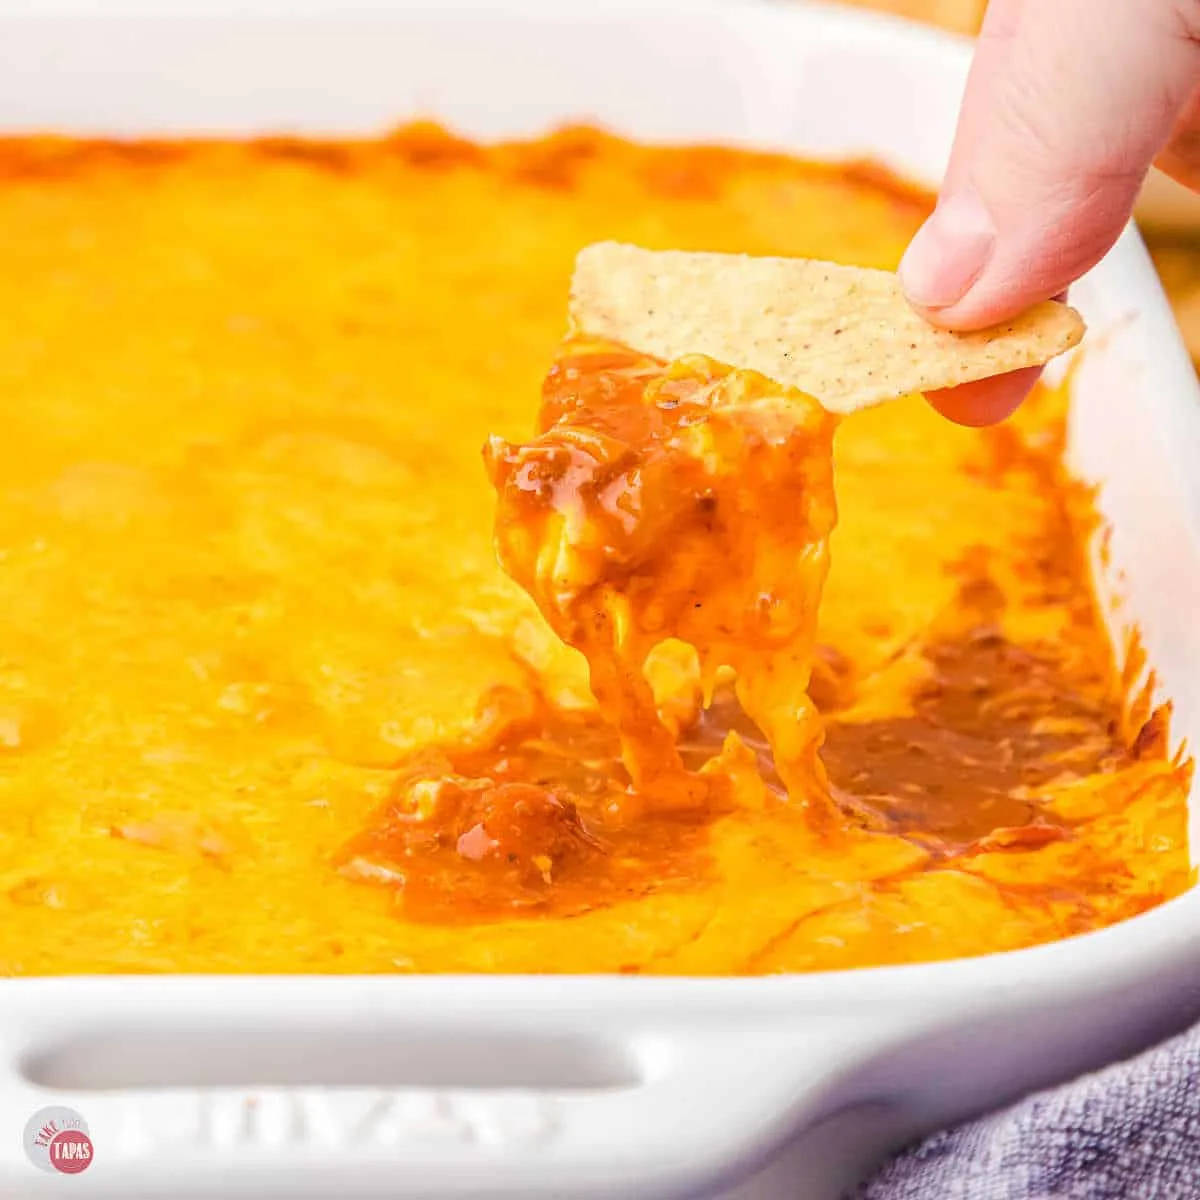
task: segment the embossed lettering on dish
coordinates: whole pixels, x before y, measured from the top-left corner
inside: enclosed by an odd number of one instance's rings
[[[237,1151],[289,1146],[348,1146],[381,1148],[416,1143],[531,1145],[548,1140],[558,1127],[556,1105],[548,1098],[525,1093],[492,1093],[487,1095],[396,1090],[307,1089],[294,1091],[202,1092],[129,1099],[123,1115],[120,1151],[131,1155],[166,1145]]]

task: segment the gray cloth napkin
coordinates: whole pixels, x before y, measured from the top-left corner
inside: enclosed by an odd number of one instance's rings
[[[934,1136],[902,1152],[859,1192],[860,1200],[1200,1200],[1200,1025],[1136,1057],[1053,1090],[1038,1093],[1010,1108]]]

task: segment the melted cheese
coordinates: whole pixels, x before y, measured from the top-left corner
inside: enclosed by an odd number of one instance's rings
[[[13,974],[95,971],[560,971],[761,972],[933,959],[1025,945],[1108,924],[1188,886],[1185,815],[1189,767],[1166,758],[1163,718],[1130,720],[1095,615],[1079,551],[1089,506],[1057,466],[1062,397],[1044,392],[1013,427],[987,434],[953,428],[914,399],[848,418],[835,436],[839,526],[834,530],[810,695],[827,718],[823,753],[833,828],[782,798],[760,738],[721,689],[707,714],[657,701],[687,770],[718,757],[732,788],[723,802],[684,817],[645,813],[596,831],[552,797],[493,786],[565,771],[579,795],[625,796],[621,749],[592,718],[585,659],[563,644],[492,553],[492,491],[478,454],[489,434],[527,439],[538,386],[557,343],[574,253],[606,237],[651,246],[808,255],[894,268],[928,201],[875,174],[713,149],[649,150],[585,131],[488,151],[420,127],[375,144],[94,144],[17,140],[0,146],[0,392],[5,413],[0,583],[6,633],[0,652],[0,970]],[[446,816],[432,841],[412,838],[413,814]],[[517,847],[511,869],[490,870],[492,844]],[[518,852],[530,830],[547,838],[526,861]]]

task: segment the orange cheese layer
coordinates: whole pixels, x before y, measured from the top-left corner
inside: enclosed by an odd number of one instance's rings
[[[478,453],[489,434],[528,439],[536,392],[557,344],[574,252],[605,237],[652,246],[797,254],[893,268],[928,202],[878,174],[712,149],[650,150],[586,131],[487,150],[417,127],[372,144],[96,144],[14,140],[0,146],[0,404],[4,405],[0,680],[0,971],[17,974],[93,971],[541,971],[766,972],[941,958],[1032,944],[1113,922],[1188,886],[1184,807],[1190,768],[1169,760],[1164,721],[1127,704],[1094,612],[1080,549],[1090,510],[1057,465],[1062,397],[1044,392],[1014,426],[987,434],[953,428],[913,399],[845,419],[833,442],[839,516],[818,626],[811,697],[827,719],[818,777],[835,822],[789,800],[760,731],[790,729],[772,698],[758,705],[714,673],[710,708],[697,706],[687,656],[659,653],[648,720],[670,730],[683,773],[724,780],[713,803],[639,812],[628,749],[595,712],[585,660],[498,566],[492,543],[493,492]],[[774,498],[759,537],[796,535]],[[802,664],[779,695],[803,694]]]

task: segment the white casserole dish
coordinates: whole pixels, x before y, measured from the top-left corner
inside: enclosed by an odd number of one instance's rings
[[[0,1195],[28,1197],[71,1192],[123,1200],[144,1196],[319,1197],[594,1197],[832,1197],[904,1138],[1130,1052],[1188,1018],[1200,987],[1200,896],[1194,892],[1119,927],[1042,948],[954,963],[809,976],[719,980],[628,978],[89,978],[0,981]],[[686,4],[650,12],[520,6],[379,3],[347,13],[333,0],[289,4],[27,4],[0,14],[0,128],[89,132],[372,131],[413,115],[434,115],[475,136],[535,134],[563,120],[593,118],[634,137],[766,145],[829,158],[868,154],[933,183],[945,158],[970,50],[965,43],[900,22],[806,4]],[[1115,633],[1135,619],[1175,715],[1174,733],[1200,748],[1200,392],[1144,249],[1133,231],[1074,293],[1094,332],[1075,380],[1071,452],[1081,474],[1102,483],[1101,504],[1114,526],[1109,580]],[[35,1110],[54,1103],[75,1107],[88,1121],[97,1159],[85,1175],[67,1182],[36,1171],[24,1157],[19,1134]]]

